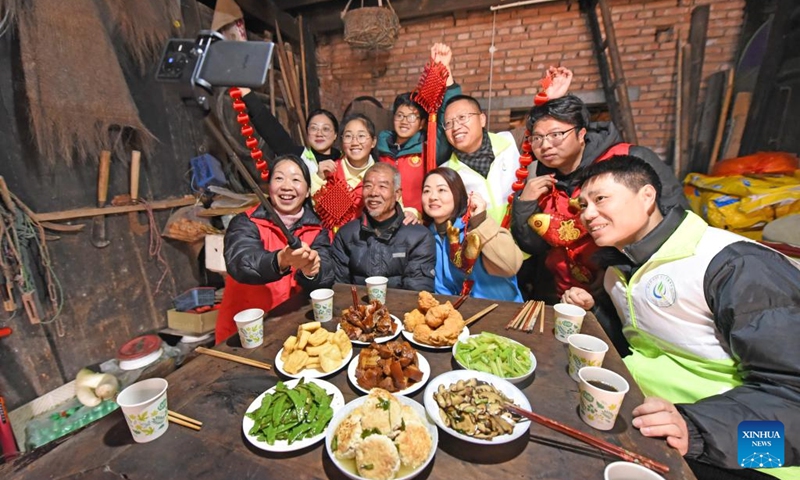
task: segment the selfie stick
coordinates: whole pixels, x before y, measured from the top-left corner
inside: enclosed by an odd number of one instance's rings
[[[267,216],[280,230],[286,238],[288,246],[293,250],[300,248],[302,245],[301,241],[294,235],[289,230],[284,224],[275,211],[273,207],[239,157],[230,145],[216,124],[213,118],[213,113],[208,113],[205,118],[205,123],[215,138],[224,148],[228,156],[233,162],[241,176],[256,195],[267,214]]]

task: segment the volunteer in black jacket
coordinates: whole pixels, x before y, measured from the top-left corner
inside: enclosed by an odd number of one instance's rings
[[[366,172],[363,182],[364,215],[342,226],[337,233],[331,250],[333,259],[336,283],[365,284],[365,279],[371,276],[384,276],[388,278],[388,288],[433,292],[436,255],[434,238],[428,228],[421,225],[403,225],[404,215],[398,202],[401,198],[400,175],[395,167],[387,163],[377,163]]]

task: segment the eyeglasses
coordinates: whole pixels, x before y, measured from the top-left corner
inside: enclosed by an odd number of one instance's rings
[[[444,121],[444,126],[445,130],[449,130],[453,128],[457,125],[465,125],[470,121],[471,117],[477,115],[482,114],[473,112],[471,113],[467,113],[461,114],[453,118]]]
[[[404,114],[398,112],[394,115],[394,119],[398,121],[402,121],[406,120],[410,123],[415,123],[418,119],[422,118],[417,114],[416,113]]]
[[[364,143],[371,138],[371,135],[365,133],[361,133],[354,135],[351,133],[345,133],[342,137],[343,143],[352,143],[353,140],[356,140],[360,144]]]
[[[572,131],[576,130],[577,126],[572,128],[564,131],[553,132],[543,135],[533,135],[529,136],[529,140],[532,146],[537,147],[541,146],[546,138],[552,147],[559,146],[564,140],[567,134]]]
[[[322,132],[325,136],[332,134],[335,130],[329,125],[323,125],[321,126],[316,124],[312,124],[308,126],[307,131],[312,134],[317,134],[315,133]]]

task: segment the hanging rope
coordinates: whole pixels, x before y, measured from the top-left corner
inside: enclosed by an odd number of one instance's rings
[[[163,256],[161,251],[163,243],[152,207],[146,200],[138,199],[144,205],[147,213],[149,225],[150,238],[148,251],[150,258],[156,258],[158,263],[163,266],[162,274],[157,284],[154,295],[158,294],[164,280],[169,276],[172,287],[172,291],[173,295],[177,293],[176,284],[169,265]]]

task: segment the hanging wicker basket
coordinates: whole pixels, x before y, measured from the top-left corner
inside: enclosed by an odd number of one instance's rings
[[[364,7],[361,0],[361,7],[353,10],[348,10],[352,0],[349,0],[341,14],[344,24],[344,39],[353,49],[374,50],[390,50],[396,42],[399,32],[399,20],[390,2],[386,0],[386,7],[383,6],[383,0],[378,0],[378,7]]]

